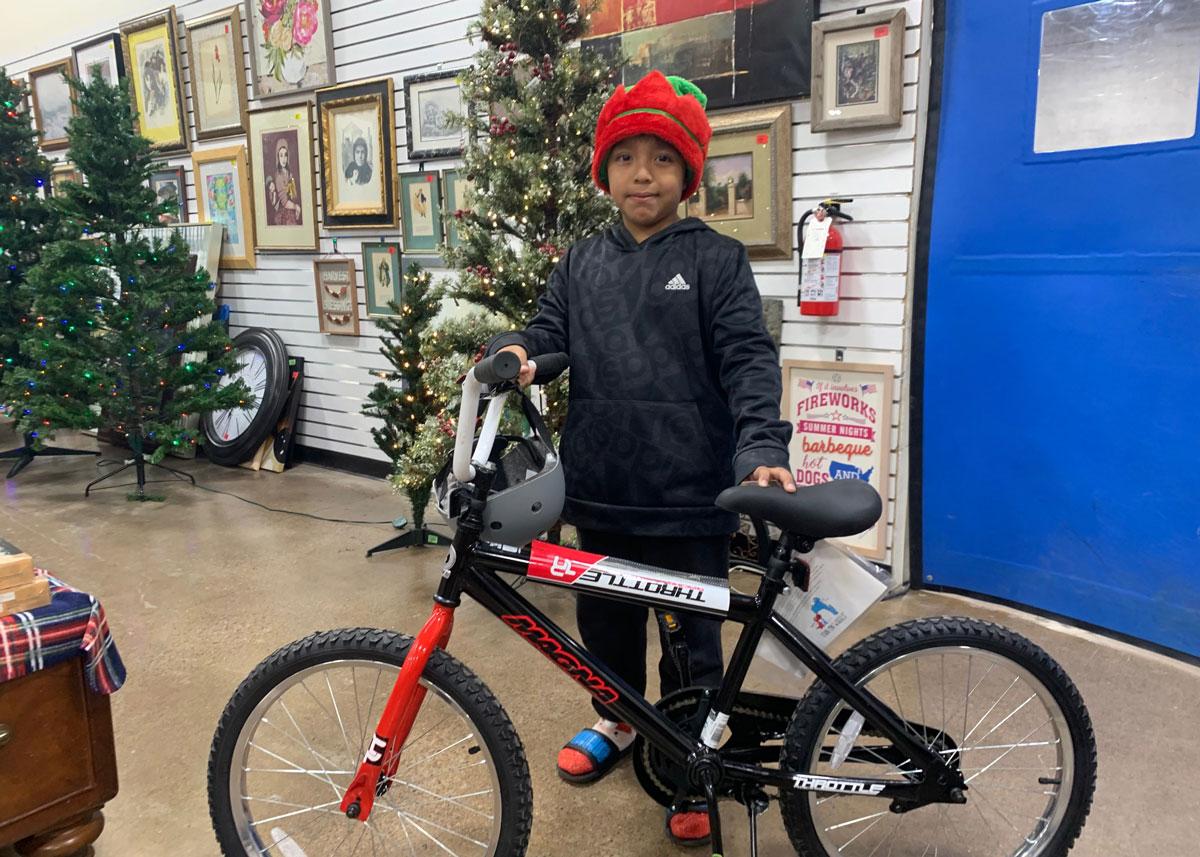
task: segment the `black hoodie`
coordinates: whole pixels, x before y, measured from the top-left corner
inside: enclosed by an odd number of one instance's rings
[[[791,424],[780,419],[781,375],[777,351],[764,326],[761,301],[743,245],[717,233],[697,219],[687,217],[638,244],[622,223],[572,246],[553,271],[537,313],[525,331],[500,335],[491,343],[490,351],[518,343],[532,356],[567,351],[571,360],[569,408],[560,446],[567,496],[563,518],[580,528],[653,536],[718,535],[736,529],[736,516],[714,507],[715,496],[763,465],[787,468]]]

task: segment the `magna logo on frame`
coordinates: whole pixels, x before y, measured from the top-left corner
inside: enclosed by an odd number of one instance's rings
[[[530,617],[526,615],[504,615],[500,618],[577,682],[582,685],[603,704],[615,703],[620,697],[616,690],[609,686],[604,680],[562,647],[560,643]]]

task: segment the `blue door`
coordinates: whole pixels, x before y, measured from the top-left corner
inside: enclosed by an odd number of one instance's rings
[[[1200,654],[1200,140],[1196,126],[1200,49],[1200,3],[1169,0],[1103,0],[1091,4],[1021,0],[947,0],[945,49],[930,232],[922,426],[922,574],[924,582],[1017,601],[1195,655]]]

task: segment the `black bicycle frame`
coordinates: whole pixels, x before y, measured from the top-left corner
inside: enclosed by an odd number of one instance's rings
[[[775,600],[785,587],[785,575],[790,567],[793,540],[785,533],[771,559],[758,593],[752,597],[731,591],[727,618],[744,626],[711,708],[717,712],[731,712],[764,629],[774,635],[786,648],[908,758],[899,766],[910,781],[812,775],[721,759],[722,785],[774,786],[784,790],[830,792],[889,797],[910,807],[935,802],[962,803],[963,777],[933,751],[926,748],[910,726],[870,692],[853,684],[836,671],[829,656],[773,610]],[[478,530],[461,521],[436,598],[437,602],[457,606],[462,593],[468,594],[522,636],[672,761],[684,765],[714,753],[701,739],[685,732],[535,607],[498,573],[526,577],[531,553],[478,541]],[[635,593],[623,595],[595,592],[598,597],[662,608]]]

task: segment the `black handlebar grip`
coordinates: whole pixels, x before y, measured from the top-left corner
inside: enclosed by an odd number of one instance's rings
[[[538,356],[530,359],[536,366],[533,383],[541,385],[552,381],[564,372],[569,366],[569,357],[566,353],[558,352]]]
[[[491,385],[501,384],[516,379],[520,373],[521,361],[513,352],[501,351],[478,362],[474,368],[474,376],[481,383]]]

